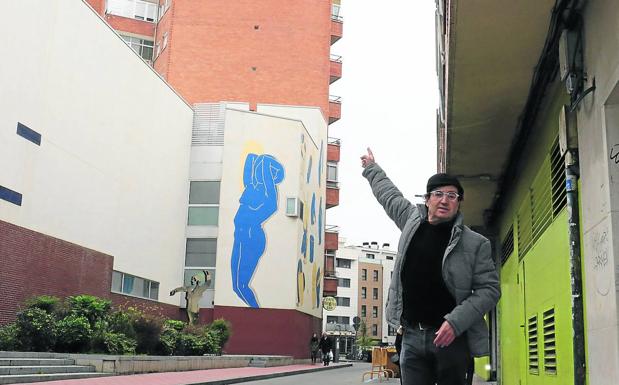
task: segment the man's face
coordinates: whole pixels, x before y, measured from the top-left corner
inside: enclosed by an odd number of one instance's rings
[[[449,221],[453,219],[457,215],[460,201],[458,199],[450,200],[447,193],[458,193],[458,189],[454,186],[451,185],[447,186],[441,186],[432,191],[443,191],[443,196],[439,198],[430,193],[426,201],[426,205],[428,208],[428,221],[432,224],[436,224]]]

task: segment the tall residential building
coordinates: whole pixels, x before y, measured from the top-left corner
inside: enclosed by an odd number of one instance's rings
[[[195,110],[190,177],[191,190],[186,231],[186,247],[185,280],[197,269],[207,269],[221,277],[221,267],[230,265],[229,230],[220,225],[234,218],[235,211],[223,211],[223,197],[239,204],[239,196],[224,195],[224,182],[236,174],[249,153],[264,154],[267,137],[250,125],[242,130],[234,145],[226,146],[223,133],[232,129],[227,120],[234,110],[300,121],[304,126],[295,139],[277,140],[280,151],[306,146],[299,154],[297,172],[304,168],[309,184],[311,168],[317,177],[325,175],[325,182],[316,179],[318,191],[306,197],[299,193],[291,194],[299,206],[301,221],[300,233],[303,262],[298,269],[297,286],[309,291],[310,283],[319,280],[318,302],[325,295],[336,295],[335,253],[338,247],[338,227],[325,225],[326,220],[322,214],[320,227],[311,212],[321,212],[339,204],[338,168],[340,140],[328,137],[328,126],[340,119],[341,99],[329,94],[329,85],[342,76],[342,58],[331,53],[331,46],[342,37],[342,18],[340,14],[340,0],[307,0],[299,1],[269,0],[260,2],[213,0],[199,2],[184,0],[86,0],[132,48],[159,73]],[[303,355],[306,336],[319,329],[320,313],[315,307],[309,310],[288,305],[288,300],[269,304],[267,300],[261,312],[252,311],[256,304],[251,301],[221,300],[237,285],[218,280],[203,300],[203,321],[222,316],[238,326],[226,350],[232,353],[285,353],[293,351],[295,356]],[[284,333],[267,321],[275,317],[289,316],[298,317],[295,329]],[[312,266],[321,261],[319,268],[308,267],[309,249],[319,248]],[[258,336],[248,336],[252,323],[265,327]],[[320,236],[310,233],[309,226],[317,226]],[[230,151],[242,159],[233,164]],[[201,254],[202,261],[197,267],[194,257]],[[294,341],[290,343],[271,342],[280,339]]]
[[[340,354],[352,353],[355,338],[360,336],[359,332],[355,333],[353,326],[353,320],[357,315],[365,325],[367,336],[382,344],[393,344],[395,340],[395,330],[387,324],[384,311],[397,252],[390,249],[389,244],[385,243],[380,248],[377,242],[364,242],[361,246],[345,245],[345,239],[340,238],[338,252],[336,260],[336,274],[338,278],[338,293],[336,297],[337,307],[333,310],[324,312],[323,325],[328,334],[339,340],[339,348]]]

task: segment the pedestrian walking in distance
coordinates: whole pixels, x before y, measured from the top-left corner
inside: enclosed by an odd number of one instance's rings
[[[319,340],[316,333],[314,333],[310,340],[310,346],[311,362],[312,364],[316,364],[319,346]]]
[[[331,340],[330,340],[325,332],[323,332],[321,338],[319,342],[319,347],[321,351],[322,355],[323,364],[324,366],[328,366],[330,361],[330,357],[329,354],[332,348]]]
[[[491,245],[488,239],[464,226],[460,206],[464,197],[464,190],[457,178],[446,174],[436,174],[428,179],[424,204],[414,205],[406,199],[376,162],[372,151],[368,148],[367,153],[361,156],[364,177],[368,180],[375,197],[402,232],[387,301],[386,316],[389,324],[397,329],[401,326],[403,331],[400,364],[403,385],[465,385],[471,357],[489,355],[489,340],[487,327],[483,317],[495,306],[500,296],[500,288],[497,271],[491,255]]]

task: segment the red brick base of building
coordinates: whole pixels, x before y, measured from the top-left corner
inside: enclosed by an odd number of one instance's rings
[[[176,306],[127,296],[111,292],[111,281],[114,257],[88,248],[5,222],[0,220],[0,292],[2,296],[0,303],[0,325],[12,322],[24,301],[34,296],[47,295],[63,298],[72,295],[87,294],[111,300],[115,306],[133,306],[154,314],[160,314],[168,318],[183,319],[184,311]]]

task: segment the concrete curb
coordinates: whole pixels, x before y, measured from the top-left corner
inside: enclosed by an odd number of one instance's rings
[[[285,372],[281,372],[258,375],[243,377],[220,380],[213,380],[202,382],[191,382],[184,385],[223,385],[232,384],[275,378],[322,371],[331,370],[354,366],[351,364],[340,364],[342,365],[324,366],[315,368],[298,370]]]

